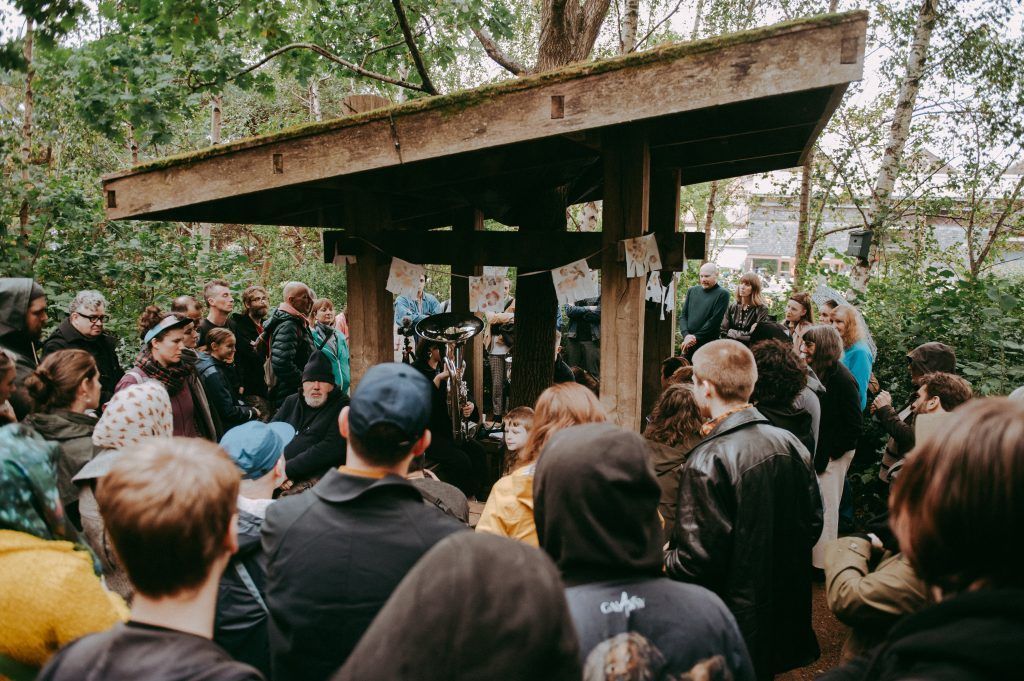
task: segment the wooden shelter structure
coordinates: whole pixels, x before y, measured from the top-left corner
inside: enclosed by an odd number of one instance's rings
[[[667,269],[680,269],[685,259],[703,256],[703,234],[679,232],[679,186],[801,165],[850,83],[862,76],[867,13],[858,11],[806,19],[564,68],[449,95],[426,98],[151,162],[103,178],[107,215],[112,219],[176,220],[323,227],[326,260],[356,255],[348,270],[353,384],[371,364],[392,360],[392,295],[384,289],[391,255],[423,264],[449,264],[457,275],[479,273],[483,265],[516,266],[520,272],[550,269],[590,255],[601,270],[603,316],[601,327],[602,400],[621,426],[640,428],[643,410],[657,394],[659,361],[672,353],[674,324],[645,309],[645,278],[627,278],[618,241],[655,231]],[[554,294],[535,281],[536,301],[517,300],[517,360],[550,363],[553,323],[531,325],[530,319],[554,315]],[[565,208],[570,204],[603,199],[602,232],[566,233]],[[453,279],[453,311],[468,310],[467,280]],[[520,228],[513,231],[484,230],[485,218]],[[467,354],[479,366],[480,350]]]

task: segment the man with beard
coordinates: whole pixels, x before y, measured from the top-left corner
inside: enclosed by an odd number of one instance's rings
[[[15,375],[14,390],[9,399],[18,421],[30,413],[32,403],[22,383],[34,371],[38,363],[37,343],[48,320],[46,295],[41,286],[30,278],[0,278],[0,350],[6,350],[13,355],[15,362]]]
[[[269,307],[269,300],[267,292],[263,287],[255,285],[247,288],[242,295],[244,312],[232,314],[227,324],[236,337],[236,347],[235,366],[243,389],[242,396],[245,403],[258,409],[261,414],[269,415],[270,411],[267,399],[268,393],[263,366],[266,359],[266,346],[257,340],[264,331],[263,322],[267,315]]]
[[[333,369],[324,353],[314,352],[310,357],[302,373],[300,390],[287,398],[279,408],[273,420],[290,424],[297,432],[296,436],[284,449],[286,464],[285,471],[290,483],[313,483],[329,469],[345,464],[346,443],[339,430],[338,419],[341,409],[348,404],[349,400],[334,383]]]
[[[234,300],[230,288],[230,283],[220,278],[206,283],[203,290],[203,297],[209,309],[208,316],[199,322],[197,329],[199,333],[198,346],[203,349],[207,344],[206,336],[209,331],[215,328],[227,328],[230,316],[234,308]]]

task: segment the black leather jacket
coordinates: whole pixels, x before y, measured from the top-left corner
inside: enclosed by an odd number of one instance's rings
[[[716,592],[732,611],[744,636],[759,679],[770,679],[772,674],[808,664],[820,655],[811,623],[811,550],[823,530],[820,493],[809,453],[793,434],[773,426],[753,407],[732,414],[691,451],[680,471],[677,518],[665,559],[666,574],[675,579],[702,585]]]

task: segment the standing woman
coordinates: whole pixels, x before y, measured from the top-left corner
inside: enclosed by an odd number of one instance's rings
[[[692,383],[674,383],[665,388],[658,399],[643,432],[649,458],[653,466],[661,492],[659,508],[663,523],[664,541],[668,540],[676,519],[680,468],[690,450],[700,442],[703,422],[693,391]]]
[[[319,298],[312,306],[310,315],[312,320],[312,334],[316,347],[327,357],[330,363],[335,383],[344,395],[348,394],[350,382],[350,359],[349,347],[345,335],[337,330],[333,325],[335,319],[334,304],[329,298]]]
[[[794,351],[799,352],[804,332],[814,324],[814,317],[811,298],[809,294],[801,292],[795,292],[790,295],[785,312],[785,328],[793,343]]]
[[[721,331],[723,338],[728,338],[748,344],[752,333],[758,323],[768,319],[768,309],[761,294],[762,286],[760,277],[755,272],[748,272],[741,277],[737,286],[736,295],[736,302],[729,306],[728,310],[722,322]]]
[[[865,409],[867,402],[867,394],[874,358],[874,353],[865,321],[859,312],[849,304],[837,306],[831,315],[832,323],[842,338],[844,351],[841,361],[850,371],[856,380],[858,386],[861,411]]]
[[[97,418],[91,412],[99,406],[101,391],[100,373],[92,355],[83,349],[59,350],[48,355],[25,381],[26,388],[33,401],[33,412],[22,421],[31,427],[46,440],[58,444],[59,456],[57,463],[57,486],[61,503],[75,526],[80,529],[81,525],[78,509],[78,490],[71,480],[94,456],[92,437]]]
[[[193,334],[193,321],[187,317],[177,314],[165,314],[157,306],[148,306],[138,321],[143,347],[133,366],[116,386],[115,393],[131,385],[139,384],[149,380],[156,380],[163,384],[170,396],[173,418],[173,435],[183,437],[200,437],[215,441],[218,430],[201,384],[192,364],[182,361],[186,334]]]
[[[212,327],[207,332],[205,337],[208,353],[200,355],[196,368],[212,410],[217,414],[220,428],[217,433],[219,438],[228,430],[236,426],[261,416],[258,409],[244,404],[241,398],[241,386],[234,364],[236,349],[236,339],[234,333],[225,327]]]
[[[0,347],[0,426],[17,421],[16,415],[13,408],[9,400],[14,391],[14,383],[16,374],[15,363],[15,359],[5,350]]]
[[[819,483],[824,513],[824,524],[821,536],[813,548],[812,559],[815,568],[824,569],[824,545],[838,537],[839,507],[846,473],[852,461],[862,423],[862,413],[856,380],[840,359],[842,352],[842,339],[834,327],[826,325],[815,325],[804,332],[801,352],[825,388],[825,392],[819,395],[821,411],[818,442],[814,457],[814,463]]]

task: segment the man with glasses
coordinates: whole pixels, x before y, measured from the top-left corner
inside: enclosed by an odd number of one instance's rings
[[[86,290],[78,293],[70,305],[69,312],[57,329],[43,344],[43,356],[65,349],[80,349],[89,352],[94,358],[99,369],[101,388],[100,407],[106,404],[110,399],[118,382],[124,374],[116,354],[117,338],[103,329],[110,318],[106,313],[106,300],[100,292],[93,290]]]

